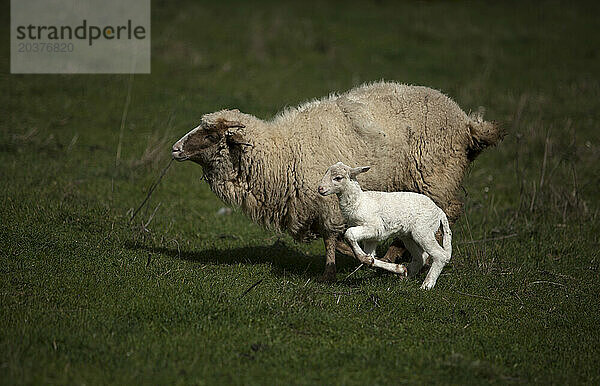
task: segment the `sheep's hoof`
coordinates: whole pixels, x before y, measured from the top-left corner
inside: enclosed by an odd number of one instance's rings
[[[331,283],[336,281],[336,271],[334,266],[332,270],[330,267],[326,267],[326,268],[323,274],[318,280],[318,281],[326,283]]]

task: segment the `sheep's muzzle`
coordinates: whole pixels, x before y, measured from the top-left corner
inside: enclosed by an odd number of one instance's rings
[[[172,158],[178,161],[184,161],[190,158],[187,156],[183,150],[183,141],[179,140],[181,141],[179,141],[173,145],[172,150]]]

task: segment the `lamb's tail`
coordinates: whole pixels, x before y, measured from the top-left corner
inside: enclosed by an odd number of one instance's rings
[[[471,143],[468,147],[468,157],[470,161],[474,160],[481,151],[490,146],[496,145],[503,139],[506,134],[505,130],[497,123],[492,121],[493,122],[484,121],[480,112],[469,116],[468,128],[469,128],[471,136]]]
[[[448,255],[449,256],[451,256],[452,252],[452,231],[451,231],[447,217],[443,211],[442,210],[441,217],[441,223],[443,230],[443,235],[442,246],[445,251]]]

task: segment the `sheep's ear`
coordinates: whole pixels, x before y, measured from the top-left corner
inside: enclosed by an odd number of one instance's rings
[[[370,166],[360,166],[362,167],[351,168],[349,172],[351,178],[356,178],[357,175],[368,171],[370,168]]]
[[[240,122],[236,121],[230,121],[223,118],[218,118],[215,123],[208,124],[207,127],[208,130],[215,131],[222,134],[232,128],[245,128],[245,125]]]
[[[231,121],[221,118],[217,120],[217,128],[222,130],[226,129],[235,128],[245,128],[245,125],[240,122],[236,121]]]
[[[244,140],[244,139],[241,134],[235,132],[229,131],[228,130],[225,134],[227,143],[230,146],[236,146],[234,145],[243,146],[253,146],[253,145]]]

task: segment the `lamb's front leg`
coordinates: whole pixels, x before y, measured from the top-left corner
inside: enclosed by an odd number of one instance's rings
[[[391,263],[379,260],[375,258],[375,251],[377,243],[376,238],[377,232],[373,229],[365,226],[349,228],[346,232],[345,237],[351,245],[356,257],[362,263],[371,266],[384,269],[396,273],[406,276],[407,272],[405,265]],[[366,252],[361,249],[358,242],[362,240],[366,240],[365,243]]]
[[[410,239],[405,239],[404,243],[411,254],[412,259],[408,267],[408,274],[412,277],[418,274],[427,260],[429,255],[416,243]]]
[[[374,257],[370,256],[362,250],[358,242],[367,239],[375,238],[376,234],[373,228],[364,226],[350,227],[345,233],[345,238],[349,243],[357,259],[362,263],[370,266],[373,265]]]

